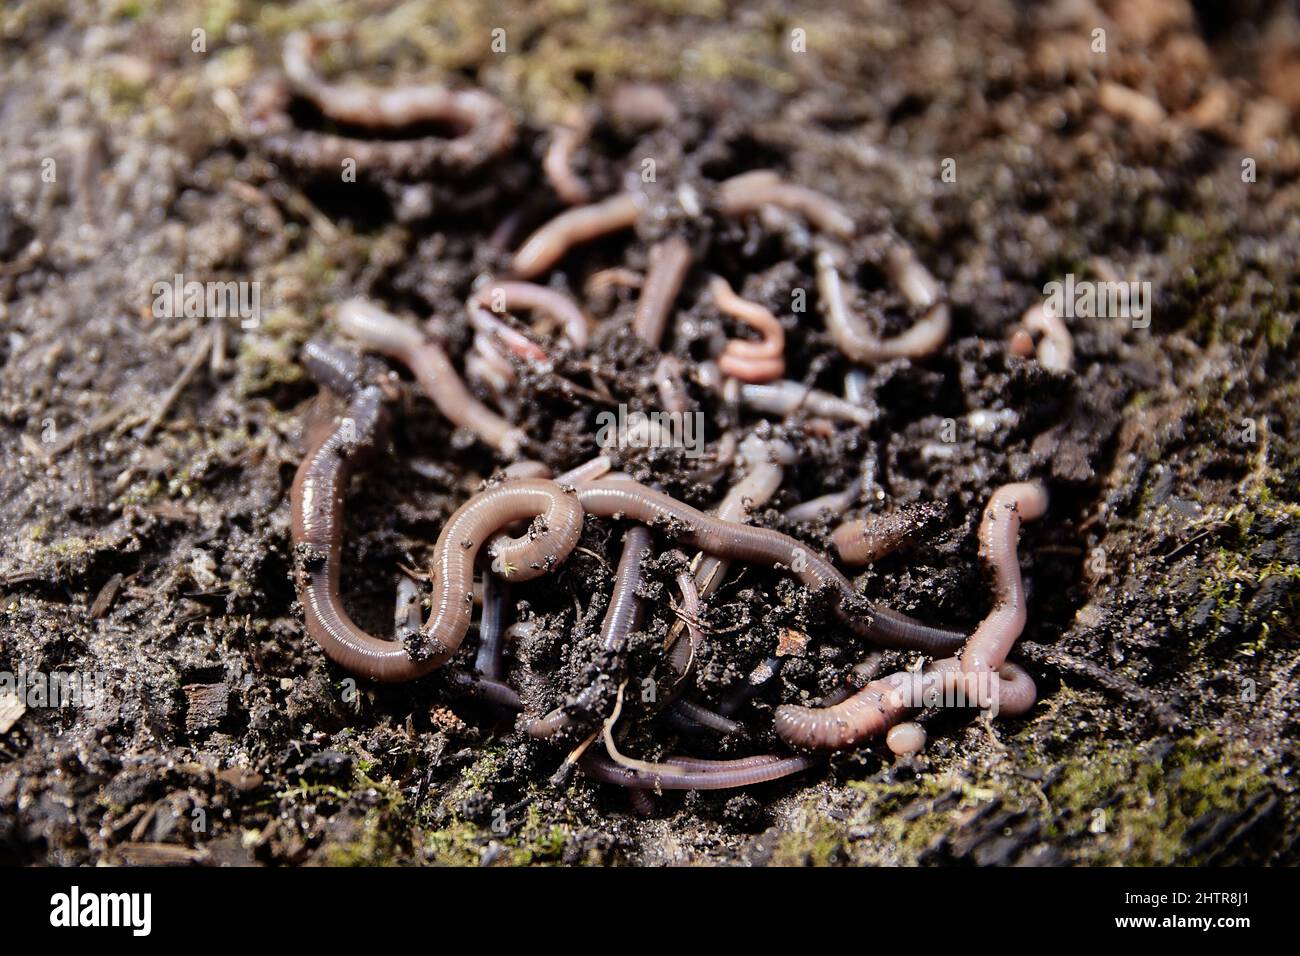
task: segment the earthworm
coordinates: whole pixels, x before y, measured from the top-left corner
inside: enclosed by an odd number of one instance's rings
[[[671,236],[652,247],[649,256],[649,267],[643,283],[632,324],[633,330],[644,342],[657,347],[661,342],[673,304],[678,295],[691,264],[691,251],[687,241],[679,236]]]
[[[527,442],[526,434],[482,404],[469,391],[441,346],[410,325],[365,300],[355,298],[338,305],[336,318],[341,328],[368,349],[386,354],[408,366],[427,395],[446,418],[459,427],[464,427],[507,457],[514,457]]]
[[[639,625],[644,604],[636,593],[642,583],[641,560],[653,541],[648,528],[637,525],[629,528],[624,538],[624,546],[615,575],[614,589],[602,623],[601,649],[606,658],[617,659],[625,647],[629,636]],[[589,711],[598,703],[601,685],[600,680],[583,689],[572,704],[558,707],[541,718],[526,722],[525,731],[536,740],[549,738],[575,725],[579,716]]]
[[[450,675],[452,685],[466,691],[471,695],[494,705],[513,710],[520,710],[524,708],[523,702],[516,691],[505,683],[479,675],[473,675],[460,672],[455,672]]]
[[[721,183],[718,189],[718,208],[725,216],[736,217],[750,213],[768,205],[779,207],[801,215],[817,229],[843,239],[851,238],[856,229],[853,219],[833,200],[821,193],[809,188],[785,182],[772,170],[760,170],[738,175]]]
[[[792,521],[801,523],[814,520],[821,516],[836,517],[842,515],[858,497],[862,484],[861,479],[855,479],[850,485],[841,491],[823,495],[795,505],[785,510],[784,516]]]
[[[601,481],[580,484],[577,493],[584,512],[602,517],[627,519],[653,526],[680,529],[680,539],[716,557],[786,567],[806,586],[815,590],[830,588],[837,594],[836,611],[854,631],[883,646],[918,650],[928,653],[952,653],[963,643],[964,634],[928,625],[874,603],[866,620],[852,615],[846,606],[861,601],[851,584],[831,563],[807,546],[777,531],[726,521],[701,512],[673,498],[632,481]]]
[[[698,621],[701,608],[700,592],[696,582],[696,577],[688,570],[683,570],[676,575],[676,581],[682,594],[682,605],[680,609],[680,619],[687,628],[689,640],[684,642],[679,639],[670,646],[668,660],[670,665],[679,678],[684,677],[690,669],[702,639]],[[680,552],[675,552],[684,562],[685,558]]]
[[[981,560],[994,572],[994,606],[972,634],[961,654],[964,671],[999,670],[1023,630],[1026,619],[1025,596],[1017,552],[1017,541],[1022,521],[1037,519],[1046,511],[1048,495],[1039,484],[1021,482],[1004,485],[995,490],[984,512],[979,531],[979,552]]]
[[[479,630],[479,643],[474,667],[482,676],[491,680],[499,680],[502,673],[502,652],[504,643],[505,609],[509,586],[494,574],[488,573],[483,576],[483,599]]]
[[[748,470],[744,477],[730,488],[715,512],[716,517],[728,522],[741,522],[749,511],[765,505],[780,487],[783,476],[782,462],[788,464],[794,460],[794,450],[785,442],[767,441],[750,434],[739,445],[740,459],[747,464]],[[696,578],[703,596],[712,595],[722,586],[731,562],[719,557],[707,556],[697,563]]]
[[[791,380],[780,380],[760,384],[743,384],[740,390],[740,399],[748,406],[758,411],[776,415],[787,416],[801,410],[814,415],[853,422],[868,427],[879,417],[876,409],[859,406],[831,394]]]
[[[599,478],[608,474],[612,468],[612,461],[607,455],[600,455],[555,477],[557,483],[564,485],[574,485]]]
[[[526,459],[510,463],[502,471],[503,476],[507,478],[540,478],[547,479],[552,477],[552,470],[542,462]]]
[[[588,317],[572,299],[558,291],[535,283],[519,281],[494,281],[482,284],[471,296],[466,306],[472,315],[475,311],[485,311],[498,315],[503,312],[519,309],[535,310],[551,317],[563,326],[566,337],[579,349],[585,348],[589,340],[590,326]]]
[[[850,312],[847,306],[839,272],[831,253],[824,248],[815,257],[815,270],[827,330],[838,348],[851,360],[863,363],[874,363],[896,358],[921,358],[938,350],[946,339],[950,325],[949,309],[946,303],[935,300],[938,286],[906,247],[894,246],[887,258],[887,267],[893,279],[913,307],[928,310],[910,328],[896,336],[885,339],[878,338],[858,316]]]
[[[840,524],[830,536],[842,561],[855,565],[869,564],[890,553],[907,542],[942,513],[942,509],[935,505],[918,505],[887,514],[873,515]]]
[[[437,84],[413,84],[383,90],[363,83],[333,84],[323,81],[312,64],[316,54],[324,45],[349,36],[347,29],[322,29],[293,33],[285,40],[282,59],[286,75],[299,93],[312,101],[325,116],[342,123],[371,128],[399,128],[427,122],[445,123],[458,133],[449,139],[426,137],[405,145],[421,151],[424,167],[439,165],[467,168],[506,151],[514,144],[515,123],[498,99],[480,90],[453,91]]]
[[[741,728],[740,724],[704,706],[685,698],[680,698],[673,701],[669,708],[671,713],[684,719],[694,726],[724,734],[737,733]]]
[[[297,588],[309,632],[337,664],[359,675],[386,683],[417,678],[446,662],[457,650],[468,628],[473,601],[473,565],[478,549],[489,535],[513,521],[546,514],[551,560],[561,561],[576,544],[584,515],[574,497],[551,482],[532,480],[499,484],[471,498],[447,520],[435,548],[433,608],[421,632],[425,646],[412,655],[403,644],[375,638],[355,625],[343,607],[339,594],[344,504],[348,480],[356,467],[375,451],[388,425],[382,389],[368,382],[362,361],[338,349],[310,342],[304,348],[304,363],[319,382],[347,399],[346,413],[318,432],[297,471],[291,491],[292,532]],[[519,579],[537,576],[527,569]]]
[[[1039,333],[1042,337],[1037,346],[1037,359],[1044,367],[1054,371],[1070,371],[1073,363],[1073,344],[1072,335],[1062,319],[1046,302],[1033,305],[1021,316],[1020,323],[1022,329],[1030,333]]]
[[[633,226],[642,212],[643,200],[638,193],[624,192],[594,204],[577,207],[563,212],[535,231],[516,252],[513,262],[513,272],[522,279],[533,278],[553,266],[575,245]]]
[[[761,337],[760,343],[731,338],[717,362],[721,371],[748,383],[763,383],[782,378],[785,369],[784,352],[785,344],[784,331],[780,323],[768,309],[736,294],[724,278],[715,275],[709,282],[709,291],[715,303],[720,310],[757,331]]]
[[[690,410],[691,402],[683,380],[683,363],[676,355],[665,354],[656,365],[654,376],[658,389],[661,404],[664,410],[681,414]]]
[[[667,126],[676,123],[679,113],[676,105],[662,88],[649,83],[627,82],[618,85],[609,96],[606,109],[610,117],[614,122],[638,129],[647,129],[659,126]]]
[[[720,713],[727,717],[733,715],[752,699],[773,679],[779,674],[785,663],[786,658],[773,655],[756,665],[747,676],[746,680],[725,698],[719,708]]]
[[[729,761],[693,761],[694,769],[649,773],[622,766],[599,754],[588,753],[583,756],[581,765],[585,773],[599,781],[631,788],[666,790],[719,790],[750,786],[782,778],[814,766],[819,762],[814,756],[792,756],[739,767],[731,766]]]
[[[574,154],[586,141],[591,131],[591,117],[578,115],[572,121],[558,124],[553,129],[550,142],[545,152],[542,163],[544,174],[559,197],[568,205],[578,205],[588,202],[590,195],[590,188],[574,171],[572,166]]]

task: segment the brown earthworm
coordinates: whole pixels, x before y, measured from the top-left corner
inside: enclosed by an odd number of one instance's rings
[[[673,304],[678,295],[691,264],[691,250],[687,242],[679,236],[672,236],[658,243],[650,250],[648,270],[642,286],[632,324],[634,332],[644,341],[657,348],[661,342]]]
[[[632,481],[602,480],[578,485],[578,496],[585,513],[611,518],[621,518],[677,531],[681,540],[717,557],[785,567],[805,585],[815,590],[829,588],[837,594],[836,611],[855,632],[884,646],[919,650],[929,653],[952,653],[963,643],[964,634],[927,625],[874,603],[865,619],[852,615],[847,606],[860,600],[849,581],[829,562],[807,546],[779,532],[727,521],[701,512],[673,498]]]
[[[803,186],[787,183],[771,170],[760,170],[738,175],[721,183],[718,189],[718,207],[725,216],[736,217],[750,213],[770,204],[801,215],[817,229],[843,239],[851,238],[856,229],[853,219],[833,200],[821,193]]]
[[[437,84],[416,84],[384,89],[361,83],[335,84],[325,82],[315,70],[313,60],[321,48],[350,34],[346,29],[325,29],[293,33],[285,40],[283,52],[284,71],[298,92],[316,105],[325,116],[342,123],[371,128],[397,128],[432,122],[447,124],[458,134],[448,139],[426,137],[409,145],[422,151],[425,166],[442,165],[464,168],[505,152],[514,143],[515,123],[498,99],[480,90],[454,91]]]
[[[486,311],[496,315],[518,309],[535,310],[548,316],[561,324],[568,339],[579,349],[587,347],[590,331],[590,321],[579,305],[564,294],[548,287],[529,282],[507,280],[483,283],[468,299],[467,308],[472,315],[477,311]]]
[[[854,565],[869,564],[899,548],[940,515],[943,509],[936,505],[918,505],[887,514],[873,515],[840,524],[832,533],[831,538],[842,561]]]
[[[671,703],[669,711],[672,715],[685,721],[689,728],[701,728],[723,734],[734,734],[742,728],[740,724],[706,707],[686,698],[678,698]]]
[[[470,393],[441,346],[425,337],[419,330],[367,301],[354,298],[339,305],[336,316],[341,329],[368,349],[380,352],[400,361],[412,371],[424,391],[446,418],[459,427],[464,427],[507,457],[514,457],[527,443],[526,435],[480,402]]]
[[[785,369],[784,352],[785,344],[784,331],[780,323],[768,309],[736,294],[724,278],[715,275],[709,282],[709,291],[717,307],[723,312],[754,329],[762,338],[758,343],[736,338],[729,340],[718,360],[719,368],[725,373],[748,383],[763,383],[782,378]]]
[[[358,464],[373,454],[388,425],[382,390],[366,380],[361,362],[338,349],[308,342],[303,359],[315,378],[347,399],[347,413],[316,434],[299,468],[290,493],[296,581],[309,632],[335,662],[359,675],[386,682],[414,679],[441,665],[455,653],[468,628],[473,602],[473,560],[486,537],[513,521],[545,514],[548,533],[546,561],[538,553],[536,563],[547,566],[564,558],[575,544],[582,527],[582,511],[574,497],[552,482],[535,480],[508,482],[483,491],[457,510],[446,523],[435,547],[433,606],[421,633],[427,646],[419,657],[411,655],[403,645],[372,636],[353,624],[339,596],[344,503],[348,480]],[[524,580],[537,575],[527,571],[518,576]]]
[[[1046,302],[1033,305],[1021,316],[1020,325],[1024,331],[1041,335],[1036,351],[1037,359],[1043,367],[1055,371],[1070,371],[1073,363],[1073,342],[1071,334],[1063,320]]]
[[[574,208],[560,214],[536,230],[516,252],[513,263],[513,272],[523,279],[533,278],[553,266],[575,245],[633,226],[642,212],[643,200],[640,194],[625,192],[593,204]]]
[[[995,576],[995,605],[968,640],[960,656],[936,661],[919,675],[903,671],[869,683],[850,698],[831,707],[780,706],[774,714],[777,735],[793,746],[837,750],[889,729],[931,692],[959,693],[964,699],[1014,715],[1028,711],[1037,696],[1032,677],[1005,657],[1025,626],[1024,594],[1015,546],[1021,520],[1038,518],[1046,509],[1046,492],[1033,483],[1014,483],[997,488],[986,509],[979,533],[981,558],[993,568]]]
[[[1026,619],[1025,595],[1017,554],[1017,541],[1022,521],[1037,519],[1046,511],[1048,495],[1039,484],[1020,482],[1001,486],[993,494],[985,510],[979,531],[979,552],[981,560],[994,572],[994,606],[972,634],[961,654],[963,671],[999,670],[1023,630]]]
[[[815,257],[815,270],[827,330],[839,349],[851,360],[863,363],[874,363],[896,358],[921,358],[938,350],[946,339],[950,327],[949,308],[945,302],[936,301],[937,285],[907,248],[895,245],[887,258],[887,270],[913,308],[925,308],[926,312],[910,328],[896,336],[885,339],[878,338],[858,316],[849,311],[837,266],[830,251],[823,249]]]
[[[602,623],[601,640],[602,654],[611,662],[616,662],[626,646],[629,635],[638,628],[644,604],[636,594],[642,583],[641,561],[652,542],[651,532],[640,525],[629,528],[625,536],[623,549],[615,576],[614,589]],[[604,666],[601,679],[580,691],[572,704],[559,707],[541,718],[525,723],[526,732],[535,739],[550,738],[572,726],[598,704],[603,683],[610,668]]]
[[[579,113],[568,122],[557,124],[553,129],[550,141],[543,158],[543,172],[558,196],[568,205],[578,205],[588,202],[590,195],[590,188],[574,171],[572,166],[574,155],[586,141],[591,131],[592,122],[590,117]]]

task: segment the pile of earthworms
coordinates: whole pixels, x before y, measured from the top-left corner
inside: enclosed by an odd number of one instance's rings
[[[528,236],[514,253],[508,274],[481,277],[463,307],[474,342],[458,364],[441,341],[369,300],[352,299],[337,306],[336,323],[361,352],[315,340],[305,346],[301,360],[323,391],[305,430],[306,451],[291,492],[295,582],[309,633],[335,662],[353,674],[380,682],[408,682],[443,667],[490,704],[525,712],[521,698],[506,681],[502,654],[507,637],[530,622],[506,622],[506,590],[558,569],[576,547],[588,518],[621,523],[626,533],[599,639],[609,673],[549,713],[520,713],[518,727],[531,738],[570,745],[565,765],[633,790],[721,790],[774,780],[817,764],[820,755],[879,736],[900,756],[921,750],[926,734],[908,715],[939,702],[1016,716],[1035,703],[1035,682],[1008,657],[1025,625],[1026,606],[1017,553],[1020,523],[1043,515],[1048,497],[1037,483],[1010,483],[994,491],[979,526],[979,554],[993,578],[992,610],[971,634],[925,624],[863,597],[828,557],[792,536],[745,522],[778,491],[795,450],[762,427],[722,435],[717,456],[740,476],[711,511],[704,512],[620,472],[605,454],[558,475],[533,457],[537,444],[511,417],[510,391],[525,368],[549,366],[554,348],[577,354],[587,349],[594,327],[587,308],[554,286],[536,283],[579,245],[669,215],[635,187],[598,199],[573,168],[594,119],[584,115],[554,130],[542,164],[542,174],[566,209]],[[843,690],[817,706],[781,705],[772,729],[789,751],[724,760],[673,756],[652,763],[619,751],[624,689],[646,675],[625,672],[625,651],[645,612],[644,564],[656,554],[681,548],[698,552],[679,561],[677,619],[660,656],[673,681],[659,708],[672,721],[719,734],[736,733],[743,700],[711,705],[683,692],[707,636],[699,623],[702,603],[722,585],[734,563],[777,569],[831,604],[837,622],[867,646],[914,651],[931,662]],[[399,587],[393,639],[368,634],[349,618],[340,590],[345,501],[353,474],[385,449],[397,379],[387,365],[365,353],[381,354],[405,367],[442,415],[495,451],[504,465],[500,475],[457,509],[441,528],[428,574],[433,590],[426,616],[414,581]],[[335,168],[346,158],[404,177],[453,176],[510,149],[518,132],[507,108],[487,93],[424,85],[386,89],[323,81],[312,62],[323,45],[348,37],[343,30],[291,36],[283,52],[287,81],[274,97],[257,102],[252,129],[265,153],[290,164]],[[765,169],[719,181],[709,197],[679,189],[671,220],[795,222],[811,232],[817,300],[829,340],[854,365],[921,360],[944,347],[951,321],[942,288],[905,242],[890,236],[877,263],[912,311],[912,324],[900,334],[884,337],[851,308],[849,241],[858,233],[854,220],[835,200]],[[869,427],[876,413],[859,395],[836,396],[787,379],[783,325],[769,309],[738,294],[722,276],[702,276],[703,286],[716,309],[755,333],[723,342],[717,353],[687,370],[682,359],[666,354],[655,374],[664,411],[689,408],[680,380],[684,374],[758,416],[805,412],[830,429],[836,419]],[[644,277],[622,267],[602,271],[598,280],[640,289],[631,329],[656,351],[673,327],[674,307],[702,250],[671,230],[651,247]],[[920,523],[897,513],[842,522],[831,537],[841,563],[867,565],[914,539]],[[1069,368],[1070,336],[1061,320],[1039,308],[1024,316],[1008,347],[1053,368]],[[658,88],[634,85],[621,89],[609,107],[646,125],[672,123],[676,107]],[[790,508],[793,522],[844,514],[858,494],[852,488]],[[287,102],[295,95],[355,135],[293,128]],[[359,133],[438,125],[450,134],[367,139]],[[745,685],[752,690],[770,681],[784,661],[775,654],[753,671]],[[460,653],[480,603],[475,655]]]

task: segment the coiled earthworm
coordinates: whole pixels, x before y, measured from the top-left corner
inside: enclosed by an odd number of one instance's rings
[[[602,755],[587,753],[580,762],[585,773],[599,781],[631,788],[667,790],[719,790],[750,786],[782,778],[809,768],[819,763],[818,758],[807,756],[793,756],[736,766],[729,761],[708,762],[700,760],[691,762],[694,769],[651,773],[621,766]]]
[[[721,183],[718,189],[718,208],[725,215],[732,217],[748,214],[768,205],[779,207],[801,215],[817,229],[843,239],[851,238],[856,228],[853,219],[833,200],[823,194],[809,188],[785,182],[772,170],[760,170],[738,175]]]
[[[579,113],[568,121],[554,126],[542,163],[544,174],[559,197],[568,205],[578,205],[588,202],[590,195],[590,187],[573,171],[573,159],[576,152],[586,141],[591,132],[592,118]]]
[[[644,341],[657,348],[662,339],[673,304],[678,295],[691,264],[691,250],[687,242],[679,236],[670,236],[653,246],[649,255],[649,267],[643,283],[632,324],[634,332]]]
[[[426,337],[417,329],[365,300],[355,298],[338,305],[336,318],[341,328],[368,349],[386,354],[408,366],[427,395],[449,421],[474,433],[487,444],[508,457],[514,457],[527,442],[526,434],[495,413],[471,394],[441,346]]]
[[[472,315],[475,311],[487,311],[496,315],[518,309],[535,310],[547,315],[561,324],[568,339],[579,349],[586,348],[590,333],[590,320],[577,303],[562,293],[548,287],[529,282],[507,280],[483,283],[468,299],[467,308]]]
[[[320,29],[292,34],[284,42],[283,61],[285,72],[299,93],[311,100],[325,116],[343,123],[372,128],[398,128],[428,122],[446,123],[458,132],[450,139],[427,137],[411,145],[425,153],[425,166],[442,165],[465,167],[507,151],[515,140],[515,123],[498,99],[480,90],[453,91],[437,84],[421,84],[382,89],[361,83],[335,84],[324,82],[313,66],[315,54],[324,46],[349,35],[346,29]]]
[[[347,398],[346,413],[317,435],[299,467],[291,491],[292,532],[297,589],[309,632],[335,662],[361,676],[385,682],[412,680],[441,665],[455,653],[468,629],[473,602],[473,561],[486,537],[513,521],[545,514],[551,560],[561,561],[575,545],[584,518],[576,499],[554,483],[534,480],[510,482],[487,489],[458,509],[446,523],[435,547],[433,604],[431,613],[421,632],[424,646],[410,652],[401,644],[376,638],[357,627],[344,609],[339,595],[344,504],[348,480],[358,464],[373,453],[386,428],[387,414],[381,389],[365,381],[361,361],[337,349],[310,342],[304,349],[304,362],[318,381]],[[529,571],[518,575],[522,580],[536,575]]]
[[[961,633],[924,624],[874,603],[866,620],[853,616],[845,605],[860,601],[850,582],[831,564],[807,546],[777,531],[725,521],[701,512],[673,498],[632,481],[601,480],[578,486],[578,498],[585,512],[602,517],[627,519],[658,527],[677,529],[681,540],[715,556],[788,568],[803,584],[815,590],[829,588],[837,594],[836,610],[853,631],[884,646],[919,650],[929,653],[953,653],[965,639]]]
[[[513,272],[523,279],[533,278],[553,266],[575,245],[633,226],[642,212],[643,200],[640,194],[625,192],[596,203],[567,210],[537,229],[523,244],[516,253],[513,262]]]
[[[967,671],[998,670],[1022,632],[1026,621],[1025,594],[1018,560],[1017,543],[1021,522],[1040,518],[1047,508],[1047,493],[1036,483],[1019,482],[1001,486],[994,492],[984,512],[979,531],[979,552],[981,560],[992,569],[994,576],[994,603],[992,609],[972,634],[961,655],[963,669]]]
[[[780,323],[768,309],[736,294],[726,280],[715,275],[709,282],[709,291],[716,305],[721,311],[754,329],[762,338],[758,343],[735,338],[728,341],[718,361],[720,371],[748,383],[766,383],[781,378],[785,369],[784,353],[785,343],[784,331]]]
[[[1046,302],[1032,305],[1021,317],[1020,326],[1026,333],[1036,333],[1042,336],[1036,351],[1037,359],[1043,367],[1055,371],[1069,371],[1073,364],[1073,342],[1071,333],[1063,320]]]
[[[840,524],[830,536],[842,561],[854,565],[869,564],[899,548],[941,515],[942,509],[936,505],[931,504],[909,507],[887,514],[873,515]]]
[[[949,309],[946,303],[934,300],[938,289],[933,280],[906,247],[895,246],[887,258],[887,267],[893,279],[913,307],[928,310],[910,328],[896,336],[885,339],[878,338],[860,318],[848,310],[838,268],[830,251],[822,248],[815,257],[815,268],[822,309],[828,331],[838,348],[851,360],[864,363],[874,363],[896,358],[919,358],[930,354],[940,348],[947,337],[950,325]]]
[[[879,417],[876,408],[858,406],[831,394],[791,380],[780,380],[761,384],[743,384],[740,390],[740,398],[747,406],[761,412],[786,416],[801,410],[813,415],[853,422],[868,427]]]
[[[623,550],[615,575],[614,589],[602,623],[601,640],[602,654],[612,662],[616,662],[626,646],[629,635],[639,627],[643,603],[636,593],[642,584],[641,562],[652,541],[651,532],[640,525],[629,528],[624,538]],[[524,729],[535,739],[547,739],[571,727],[598,703],[605,675],[611,668],[602,666],[602,679],[579,692],[573,703],[557,708],[541,718],[527,722]]]

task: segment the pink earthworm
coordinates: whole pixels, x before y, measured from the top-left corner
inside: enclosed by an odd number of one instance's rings
[[[590,197],[590,188],[573,170],[574,155],[588,139],[592,126],[592,118],[580,112],[569,121],[558,124],[553,128],[549,144],[543,157],[543,171],[555,192],[565,203],[576,206],[588,202]]]
[[[686,240],[678,236],[672,236],[656,244],[650,251],[650,265],[642,286],[632,325],[634,331],[644,342],[657,347],[661,342],[673,304],[679,293],[691,264],[691,249]]]
[[[721,183],[718,188],[718,207],[725,216],[736,217],[754,212],[765,206],[775,206],[801,215],[817,229],[842,239],[850,238],[856,230],[855,222],[838,203],[821,193],[809,188],[785,182],[772,170],[760,170],[738,175]]]
[[[507,457],[513,457],[528,443],[525,433],[495,413],[472,395],[440,345],[424,336],[419,330],[372,304],[360,299],[349,299],[338,307],[336,317],[341,328],[368,349],[380,352],[400,361],[412,371],[421,387],[443,415],[454,424],[467,429]]]
[[[1021,317],[1020,326],[1026,333],[1036,333],[1042,336],[1036,348],[1037,359],[1043,367],[1055,371],[1069,371],[1073,364],[1073,341],[1071,333],[1063,320],[1046,302],[1032,305]]]
[[[736,294],[724,278],[715,275],[709,282],[709,291],[717,307],[725,313],[754,329],[762,338],[758,343],[735,338],[728,341],[718,361],[719,368],[725,373],[748,383],[763,383],[782,378],[785,368],[784,354],[785,344],[784,331],[779,321],[768,309]]]
[[[555,264],[575,245],[633,226],[642,213],[644,200],[639,193],[624,192],[593,204],[573,208],[560,214],[536,230],[523,244],[513,257],[513,272],[521,278],[529,279],[537,276]]]
[[[1040,518],[1047,508],[1047,493],[1036,483],[1020,482],[1001,486],[993,494],[984,512],[979,532],[980,558],[994,573],[994,606],[971,636],[961,654],[964,671],[999,670],[1023,630],[1026,620],[1025,594],[1017,554],[1017,544],[1021,522]]]
[[[480,90],[453,90],[431,83],[385,88],[370,86],[365,83],[327,83],[316,71],[313,61],[321,48],[348,35],[347,30],[317,30],[290,34],[285,40],[283,55],[285,73],[298,92],[314,102],[321,112],[333,120],[357,126],[386,127],[410,126],[424,122],[444,122],[461,131],[460,137],[447,141],[446,152],[470,154],[484,151],[485,143],[494,152],[503,152],[515,139],[515,125],[499,100]]]
[[[875,363],[897,358],[920,358],[937,351],[946,340],[950,326],[949,308],[946,302],[937,301],[937,285],[906,247],[896,244],[887,257],[887,270],[912,307],[926,309],[925,314],[907,330],[892,338],[882,339],[876,336],[859,317],[851,312],[847,306],[838,268],[831,252],[825,249],[818,252],[815,259],[817,281],[827,330],[841,352],[854,362]]]
[[[898,756],[904,756],[919,752],[924,748],[927,736],[925,730],[920,724],[913,722],[904,722],[894,726],[886,733],[886,744],[893,753]]]
[[[538,538],[528,566],[517,578],[526,581],[564,559],[577,542],[584,514],[574,496],[552,482],[534,480],[516,481],[493,486],[470,499],[448,519],[435,546],[432,611],[421,631],[421,646],[413,649],[372,636],[358,627],[344,610],[339,593],[345,492],[353,470],[375,452],[388,423],[382,390],[365,380],[362,363],[340,350],[308,342],[303,359],[314,376],[348,401],[346,414],[335,419],[330,428],[319,430],[299,467],[290,494],[296,585],[310,634],[337,663],[356,674],[385,683],[417,678],[446,662],[456,652],[468,629],[473,602],[473,563],[479,548],[494,532],[514,521],[545,515],[547,534]]]
[[[998,487],[986,508],[979,533],[981,559],[993,568],[995,579],[995,602],[992,610],[969,637],[959,657],[937,660],[920,674],[901,672],[871,682],[847,700],[829,707],[780,706],[775,713],[776,734],[793,746],[820,749],[839,749],[886,731],[931,693],[960,694],[964,699],[1014,715],[1026,712],[1037,697],[1032,677],[1006,657],[1025,624],[1024,595],[1016,548],[1020,522],[1040,517],[1046,509],[1047,493],[1036,483],[1014,483]]]
[[[519,309],[533,310],[543,313],[561,324],[568,339],[578,349],[586,348],[590,334],[590,320],[581,307],[566,295],[548,287],[529,282],[506,280],[483,283],[469,298],[466,309],[471,313],[486,312],[499,316],[503,312]]]
[[[624,82],[615,87],[608,97],[606,107],[608,115],[617,123],[639,129],[648,129],[659,126],[668,126],[677,122],[679,115],[678,108],[663,88],[650,83],[636,82]]]
[[[837,614],[857,633],[883,646],[919,650],[929,653],[953,653],[965,639],[962,633],[927,625],[873,602],[864,618],[852,614],[849,608],[862,601],[848,580],[822,556],[795,539],[774,530],[727,521],[699,511],[667,495],[629,480],[602,480],[579,485],[577,493],[585,513],[607,518],[624,519],[676,531],[680,540],[714,556],[784,568],[813,590],[829,589],[835,593]]]
[[[719,790],[750,786],[782,778],[817,765],[818,758],[799,755],[752,762],[752,758],[742,758],[739,766],[731,761],[691,760],[691,769],[668,770],[652,773],[619,765],[602,755],[587,753],[580,764],[586,774],[599,781],[631,788],[658,790]]]

